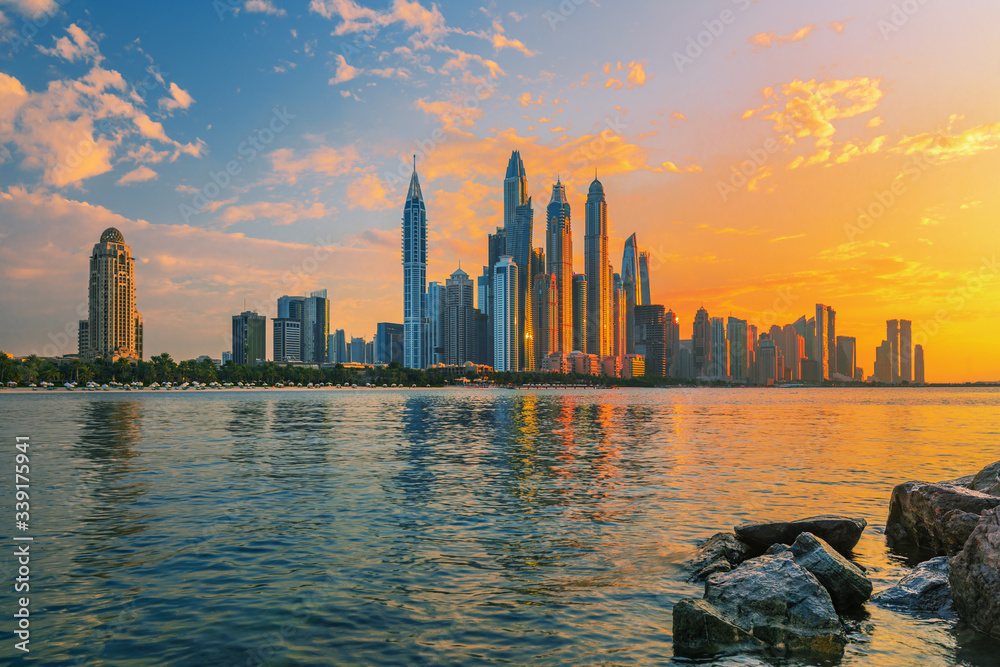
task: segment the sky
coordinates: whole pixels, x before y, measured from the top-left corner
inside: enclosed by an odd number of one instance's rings
[[[632,232],[651,255],[651,296],[680,317],[682,338],[689,338],[696,310],[746,319],[764,329],[814,314],[817,302],[837,310],[837,334],[858,337],[859,363],[870,376],[887,319],[912,319],[915,342],[924,344],[928,381],[1000,380],[1000,264],[1000,156],[999,5],[986,0],[808,3],[786,0],[492,2],[225,0],[126,3],[37,0],[0,0],[0,348],[17,355],[76,353],[76,321],[85,313],[90,252],[105,227],[120,228],[137,259],[137,304],[144,317],[145,357],[167,352],[178,360],[230,349],[231,316],[247,308],[273,317],[278,296],[329,290],[332,328],[370,339],[378,321],[402,322],[401,214],[415,153],[430,225],[428,280],[444,281],[459,265],[474,277],[487,260],[487,237],[502,221],[502,182],[511,150],[521,150],[536,211],[535,246],[544,246],[544,210],[557,177],[565,184],[572,205],[575,267],[583,272],[584,200],[595,171],[607,190],[612,261],[619,270],[624,241]]]

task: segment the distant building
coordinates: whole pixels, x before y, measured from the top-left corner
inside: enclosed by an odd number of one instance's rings
[[[445,316],[446,326],[445,364],[455,366],[462,365],[469,361],[476,362],[476,337],[475,316],[477,312],[473,306],[473,282],[465,272],[459,268],[446,282]]]
[[[302,361],[308,363],[327,363],[329,355],[328,350],[330,327],[330,302],[327,296],[327,289],[312,292],[304,301],[304,324],[301,331],[302,345]]]
[[[645,376],[645,358],[641,355],[631,354],[625,356],[623,361],[622,378],[637,378]]]
[[[627,346],[626,328],[627,328],[625,291],[621,275],[613,272],[612,277],[612,355],[622,357],[626,354]]]
[[[612,377],[621,377],[622,371],[622,357],[616,356],[607,356],[602,359],[602,370],[603,374]]]
[[[893,376],[892,355],[893,346],[891,341],[883,341],[876,350],[876,358],[874,370],[874,375],[876,382],[891,384],[894,382]]]
[[[447,337],[447,294],[445,286],[437,282],[430,282],[427,287],[427,312],[429,341],[429,365],[439,365],[447,363],[447,357],[446,350],[448,346]]]
[[[504,256],[495,264],[493,276],[494,324],[494,369],[499,372],[519,370],[520,366],[517,356],[519,348],[517,344],[518,327],[517,322],[518,304],[517,300],[518,292],[517,267],[510,256]]]
[[[365,364],[365,348],[366,342],[363,337],[352,337],[349,352],[349,359],[350,363],[359,364]]]
[[[587,306],[586,318],[587,324],[586,349],[591,353],[606,356],[612,353],[611,336],[613,327],[611,321],[612,287],[609,282],[608,225],[608,210],[603,184],[595,178],[589,188],[585,211],[585,222],[584,257],[587,288],[586,300]]]
[[[665,351],[664,349],[666,376],[671,377],[679,377],[678,372],[678,367],[680,355],[680,332],[679,319],[673,311],[669,310],[666,314],[665,319]]]
[[[104,231],[92,251],[88,287],[88,320],[79,321],[77,333],[86,336],[79,339],[79,355],[85,359],[101,358],[111,361],[119,359],[142,359],[142,317],[136,309],[136,286],[135,263],[130,246],[125,243],[122,233],[112,226]]]
[[[915,346],[913,354],[914,382],[921,385],[925,383],[924,351],[922,345],[919,344]]]
[[[381,322],[377,324],[375,342],[375,363],[385,365],[395,362],[402,364],[404,357],[404,324],[398,324]]]
[[[555,276],[557,287],[558,342],[556,349],[568,353],[573,350],[573,253],[571,219],[571,208],[563,185],[557,177],[557,183],[553,185],[551,199],[547,207],[546,246],[547,273]]]
[[[254,311],[246,311],[238,315],[233,315],[232,320],[233,361],[238,364],[244,364],[254,366],[266,362],[266,317],[258,314]]]
[[[565,374],[570,372],[571,368],[569,360],[570,354],[559,351],[551,353],[543,359],[542,370],[548,372],[561,373]]]
[[[729,342],[729,375],[732,382],[745,384],[748,380],[748,342],[747,321],[738,319],[730,316],[727,321],[727,338]]]
[[[899,320],[899,342],[900,382],[910,382],[913,378],[913,359],[912,336],[912,323],[908,320]]]
[[[651,298],[651,288],[649,272],[649,258],[650,256],[648,252],[643,251],[639,253],[639,272],[641,284],[642,305],[648,305],[652,303]]]
[[[475,334],[474,338],[475,342],[475,357],[473,360],[477,366],[489,366],[488,361],[493,357],[489,346],[492,339],[490,335],[489,326],[490,320],[489,316],[477,310],[474,316]]]
[[[854,375],[854,371],[857,367],[857,342],[855,337],[837,336],[837,372],[841,375],[853,379]]]
[[[374,365],[374,341],[367,341],[365,345],[365,356],[364,363],[367,365]]]
[[[702,307],[697,311],[693,329],[693,338],[694,372],[696,377],[707,377],[711,375],[712,369],[712,329],[710,317],[706,309]]]
[[[643,296],[642,276],[639,263],[639,252],[636,236],[634,232],[625,242],[622,265],[621,278],[624,291],[625,307],[625,345],[627,354],[632,354],[634,350],[634,307],[644,305]]]
[[[729,341],[727,337],[726,324],[724,318],[719,317],[710,318],[711,328],[711,347],[712,349],[709,376],[718,379],[725,379],[729,377]],[[649,365],[647,362],[647,372]]]
[[[346,331],[343,329],[337,329],[333,335],[334,340],[333,363],[338,364],[347,364],[350,360],[347,345]]]
[[[784,376],[782,359],[779,350],[769,334],[761,334],[759,340],[757,365],[758,369],[756,383],[763,386],[771,386],[781,382]]]
[[[693,341],[690,339],[680,340],[679,348],[678,363],[675,378],[690,379],[695,379],[693,347]]]
[[[230,351],[224,351],[221,356],[222,360],[222,365],[224,365],[228,362],[233,361],[233,353]]]
[[[667,375],[666,360],[666,316],[664,307],[660,305],[645,305],[636,307],[634,312],[635,328],[634,341],[636,354],[642,354],[645,360],[644,373],[649,376],[658,376],[663,377]]]
[[[273,360],[277,363],[297,363],[301,361],[301,321],[297,319],[285,318],[274,318],[272,322],[273,330],[272,334],[273,350]]]
[[[558,314],[557,307],[558,289],[555,276],[547,273],[540,273],[535,276],[532,293],[532,302],[534,329],[534,349],[536,357],[535,367],[542,370],[544,358],[558,350]]]
[[[900,331],[899,320],[887,320],[886,327],[887,330],[886,341],[889,347],[889,369],[888,380],[879,380],[888,383],[898,383],[900,380]],[[876,375],[878,378],[878,371]]]

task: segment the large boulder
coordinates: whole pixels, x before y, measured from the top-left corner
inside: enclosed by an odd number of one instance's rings
[[[933,484],[911,481],[895,487],[892,494],[886,529],[886,537],[889,547],[897,550],[914,549],[938,556],[952,556],[960,551],[985,511],[1000,506],[1000,497],[990,495],[962,487],[943,484]]]
[[[725,616],[723,612],[703,599],[693,598],[679,601],[674,607],[672,630],[675,654],[684,657],[707,657],[756,649],[765,648],[767,645],[752,636],[749,631],[738,626]]]
[[[827,656],[840,656],[847,641],[829,593],[814,576],[796,563],[791,553],[764,556],[745,562],[731,572],[710,577],[707,582],[704,602],[711,606],[703,608],[769,646],[788,653],[804,653]],[[687,633],[678,637],[675,633],[675,644],[680,652],[705,645],[705,639]],[[699,627],[682,611],[681,626],[685,631]],[[738,641],[746,641],[740,635]]]
[[[824,541],[807,532],[799,534],[790,549],[796,563],[814,575],[829,593],[836,611],[841,612],[853,610],[864,604],[870,598],[873,588],[871,582],[859,568],[845,558]]]
[[[730,571],[751,556],[751,548],[731,533],[717,533],[700,545],[696,554],[690,563],[693,573],[691,578],[698,581],[703,580],[712,574]]]
[[[962,551],[951,560],[949,577],[954,608],[965,620],[978,629],[1000,639],[1000,509],[993,509],[985,514],[966,542]]]
[[[948,615],[951,607],[951,595],[949,583],[949,557],[937,557],[920,564],[895,585],[873,596],[872,603],[884,607],[912,612]]]
[[[735,527],[735,533],[738,538],[762,552],[772,545],[777,544],[791,545],[801,533],[808,532],[824,540],[841,554],[850,555],[867,524],[866,519],[830,515],[813,517],[787,522],[757,523],[748,523]]]
[[[974,476],[968,487],[973,490],[991,495],[1000,496],[1000,462],[996,462],[986,467]]]

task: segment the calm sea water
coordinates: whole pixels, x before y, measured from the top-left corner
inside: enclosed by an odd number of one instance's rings
[[[793,518],[828,512],[864,516],[870,525],[856,551],[880,590],[904,575],[906,564],[885,549],[883,530],[891,488],[907,479],[940,480],[969,474],[1000,458],[1000,391],[985,389],[703,390],[586,391],[387,390],[0,394],[2,513],[7,539],[13,534],[13,445],[16,434],[31,437],[31,663],[50,665],[535,664],[646,664],[671,662],[671,606],[702,588],[685,582],[684,562],[700,539],[748,519]],[[998,646],[949,621],[918,619],[869,606],[866,628],[848,648],[843,665],[996,665]],[[1,552],[3,597],[0,661],[13,657],[13,547]],[[733,659],[716,664],[764,664],[755,659]]]

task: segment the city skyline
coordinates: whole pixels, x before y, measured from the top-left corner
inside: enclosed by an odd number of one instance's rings
[[[1000,358],[984,348],[1000,322],[993,306],[1000,297],[996,190],[1000,105],[977,84],[995,70],[997,56],[982,40],[968,39],[968,11],[992,23],[1000,11],[990,4],[924,5],[899,26],[891,21],[892,4],[850,2],[831,7],[805,7],[792,3],[705,3],[695,7],[640,6],[626,14],[591,5],[576,5],[571,16],[525,3],[473,15],[455,3],[404,3],[413,13],[341,2],[296,9],[277,0],[221,13],[193,2],[184,48],[161,37],[132,43],[147,21],[180,26],[168,12],[122,18],[106,7],[82,8],[45,2],[4,4],[5,29],[17,34],[30,18],[27,6],[56,9],[24,44],[7,40],[2,62],[0,233],[0,347],[16,354],[75,351],[76,324],[87,295],[66,288],[87,272],[87,253],[104,228],[120,228],[134,249],[147,356],[165,350],[180,359],[219,351],[232,314],[264,303],[273,319],[276,295],[305,294],[335,284],[331,318],[341,328],[371,336],[375,322],[399,322],[398,209],[407,187],[415,152],[425,195],[433,194],[426,273],[443,281],[460,262],[480,267],[487,234],[504,224],[500,160],[516,149],[535,187],[534,222],[544,221],[549,183],[561,182],[576,217],[573,268],[585,273],[585,204],[596,167],[609,198],[609,257],[614,265],[627,234],[637,233],[650,275],[650,301],[678,313],[686,340],[694,311],[703,303],[714,316],[734,314],[766,331],[827,303],[836,310],[837,330],[857,339],[857,363],[869,374],[889,316],[912,321],[911,342],[925,345],[934,381],[997,380]],[[583,49],[574,36],[598,26],[621,37]],[[735,17],[717,35],[708,30],[726,9]],[[931,54],[924,45],[944,41],[950,48]],[[192,308],[206,327],[187,325]],[[246,68],[229,65],[252,53]],[[225,169],[237,157],[239,174]]]

